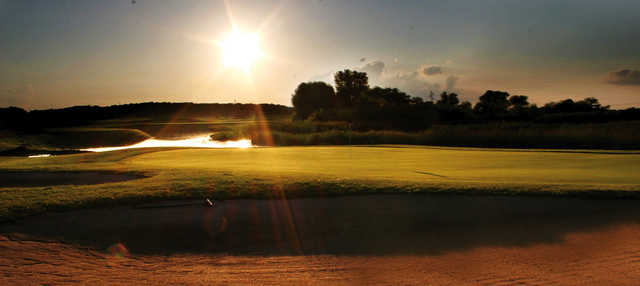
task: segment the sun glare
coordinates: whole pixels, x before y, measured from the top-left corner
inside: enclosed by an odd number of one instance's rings
[[[260,47],[260,38],[258,34],[254,34],[244,33],[236,29],[224,40],[220,44],[222,51],[223,63],[225,67],[237,68],[249,72],[253,64],[263,56],[263,53]]]

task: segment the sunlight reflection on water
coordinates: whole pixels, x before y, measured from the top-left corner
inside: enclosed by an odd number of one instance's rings
[[[184,147],[207,148],[248,148],[253,146],[250,139],[243,139],[235,141],[217,141],[211,140],[209,136],[201,136],[187,139],[175,140],[171,140],[149,139],[132,145],[115,147],[104,147],[80,149],[81,151],[98,152],[102,152],[138,148],[165,147]]]
[[[49,157],[52,155],[50,154],[37,154],[35,155],[29,155],[28,158],[36,158]]]

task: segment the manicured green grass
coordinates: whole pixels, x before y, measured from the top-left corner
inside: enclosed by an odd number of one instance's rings
[[[413,192],[482,194],[568,195],[610,197],[640,197],[640,158],[640,153],[631,151],[604,152],[594,151],[547,151],[420,147],[410,146],[326,146],[322,147],[285,147],[238,149],[146,149],[59,156],[47,158],[3,158],[0,169],[25,170],[106,170],[143,172],[151,177],[126,182],[79,186],[56,186],[29,188],[0,188],[0,218],[13,218],[45,211],[99,205],[126,204],[165,199],[214,197],[223,198],[318,196],[325,195]]]

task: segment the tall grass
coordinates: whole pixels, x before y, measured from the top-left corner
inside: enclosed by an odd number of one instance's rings
[[[281,131],[276,128],[270,130],[272,138],[268,138],[263,132],[234,131],[234,135],[226,138],[250,137],[255,145],[268,145],[271,139],[274,145],[286,146],[299,145],[332,145],[361,144],[403,144],[472,147],[527,148],[597,149],[640,149],[640,122],[627,122],[625,123],[586,124],[549,125],[521,124],[490,124],[468,125],[441,125],[419,132],[385,131],[371,131],[329,130],[317,132],[304,132],[300,133]]]

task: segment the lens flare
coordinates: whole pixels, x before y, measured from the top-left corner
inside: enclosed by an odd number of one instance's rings
[[[107,250],[111,255],[119,258],[123,258],[129,256],[129,252],[127,248],[121,243],[115,243],[107,248]]]

